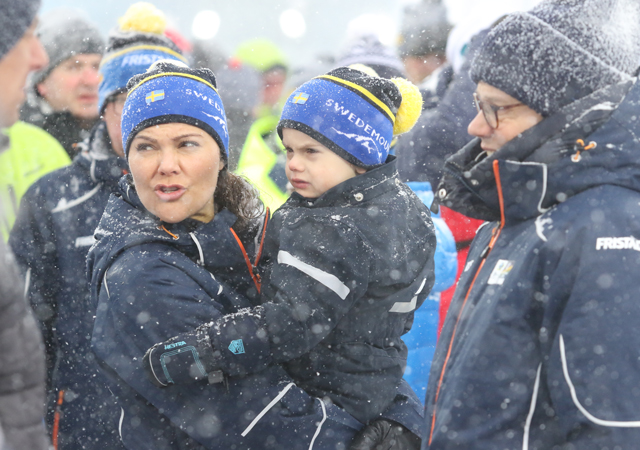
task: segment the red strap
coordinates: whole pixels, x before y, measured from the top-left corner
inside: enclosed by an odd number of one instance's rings
[[[249,273],[255,284],[258,291],[260,293],[261,284],[259,276],[254,273],[254,269],[252,265],[249,257],[247,253],[243,244],[232,227],[230,230],[235,238],[241,250],[248,268]]]
[[[58,450],[58,439],[59,427],[61,411],[61,406],[63,403],[64,395],[65,391],[60,389],[59,393],[55,411],[54,416],[53,428],[52,433],[52,443],[54,450]]]

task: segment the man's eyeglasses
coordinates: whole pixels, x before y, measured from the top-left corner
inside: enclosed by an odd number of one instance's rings
[[[125,93],[121,93],[108,99],[108,102],[114,104],[115,113],[118,114],[122,114],[124,104],[125,104],[127,98],[127,94]]]
[[[477,93],[473,94],[474,99],[474,103],[476,108],[478,112],[482,112],[484,118],[487,123],[492,129],[496,129],[499,125],[498,118],[498,111],[503,110],[507,110],[516,107],[525,105],[523,103],[519,103],[511,105],[501,106],[496,106],[489,103],[483,101],[479,99]]]

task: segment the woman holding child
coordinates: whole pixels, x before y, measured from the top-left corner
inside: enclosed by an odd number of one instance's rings
[[[232,339],[224,349],[239,360],[232,377],[227,370],[210,370],[212,356],[199,354],[196,346],[177,339],[162,345],[158,360],[146,358],[147,369],[156,374],[155,384],[172,386],[159,390],[146,376],[142,358],[149,347],[204,324],[246,315],[247,307],[254,311],[260,303],[260,277],[256,268],[261,256],[266,223],[255,190],[227,171],[228,139],[225,116],[212,73],[206,69],[194,70],[168,62],[157,62],[143,75],[132,78],[129,84],[129,95],[123,111],[123,145],[132,173],[120,181],[120,196],[112,196],[96,233],[97,240],[88,257],[94,300],[99,304],[92,341],[95,353],[122,408],[120,433],[127,449],[301,448],[346,448],[363,424],[350,413],[314,393],[302,390],[283,366],[272,362],[268,350],[256,355],[253,344],[266,330],[255,329],[254,339]],[[403,383],[396,383],[391,401],[351,444],[363,449],[391,436],[406,449],[418,439],[407,429],[418,433],[420,405]],[[171,371],[189,360],[187,372]],[[425,297],[432,281],[426,280],[423,287]],[[204,379],[196,384],[191,379]]]

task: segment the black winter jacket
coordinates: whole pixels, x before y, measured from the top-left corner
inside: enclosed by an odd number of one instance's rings
[[[341,409],[311,396],[295,385],[282,366],[273,366],[253,375],[228,378],[227,383],[179,385],[160,390],[149,381],[142,368],[142,358],[146,350],[154,344],[190,330],[201,324],[256,305],[257,291],[252,275],[255,258],[259,251],[260,223],[243,230],[232,229],[237,218],[227,210],[219,211],[211,222],[205,224],[188,219],[178,224],[162,224],[145,210],[127,176],[120,181],[121,193],[111,198],[96,233],[97,242],[89,253],[88,266],[92,282],[92,294],[98,305],[92,342],[95,353],[121,407],[120,430],[125,447],[136,450],[191,449],[336,449],[348,443],[362,424]],[[422,419],[415,408],[418,401],[404,385],[397,391],[396,402],[384,415],[418,433]]]
[[[96,308],[90,297],[89,286],[83,274],[86,266],[86,254],[94,241],[93,234],[111,193],[117,188],[117,182],[127,167],[126,162],[112,152],[103,121],[94,129],[91,139],[82,143],[83,150],[71,165],[46,175],[31,186],[21,201],[18,217],[10,236],[10,243],[19,263],[29,275],[28,296],[44,333],[49,369],[48,425],[52,431],[57,421],[59,449],[63,450],[101,445],[110,448],[118,448],[117,423],[113,416],[115,405],[101,377],[90,348],[90,340]]]
[[[436,242],[429,211],[413,192],[398,180],[394,157],[391,161],[378,168],[341,183],[313,201],[295,194],[275,213],[267,231],[261,306],[212,323],[209,334],[217,355],[212,365],[233,376],[253,373],[273,364],[283,363],[296,383],[314,396],[327,397],[364,423],[378,417],[393,401],[406,364],[407,348],[400,337],[410,329],[414,311],[428,295],[434,282],[433,258]],[[241,338],[247,353],[235,355],[228,345]]]
[[[430,438],[422,442],[427,449],[634,449],[640,441],[640,334],[636,331],[640,320],[638,277],[640,270],[640,164],[640,84],[634,80],[605,88],[577,101],[512,140],[488,158],[475,140],[448,160],[439,190],[440,202],[468,216],[492,221],[478,231],[441,333],[431,371],[426,404],[426,417]]]

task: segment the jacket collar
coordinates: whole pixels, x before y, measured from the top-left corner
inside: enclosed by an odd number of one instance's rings
[[[125,159],[117,156],[113,150],[108,135],[105,121],[99,121],[91,131],[90,135],[86,140],[79,144],[80,150],[79,154],[74,159],[74,163],[89,173],[89,175],[95,183],[105,183],[116,187],[119,179],[128,172],[128,165]]]
[[[499,220],[501,216],[500,199],[503,203],[505,220],[525,220],[543,213],[553,206],[582,191],[601,184],[618,184],[640,190],[635,181],[615,171],[605,171],[606,166],[634,167],[630,170],[640,176],[640,166],[637,154],[629,150],[622,153],[612,150],[622,145],[640,147],[637,138],[631,137],[634,129],[638,130],[638,125],[629,120],[629,109],[640,97],[639,85],[634,80],[609,86],[571,104],[516,137],[491,156],[482,151],[479,139],[475,139],[446,161],[444,174],[436,195],[437,202],[471,217],[489,221]],[[592,141],[598,146],[588,151],[583,150]],[[580,138],[584,145],[578,144]]]

